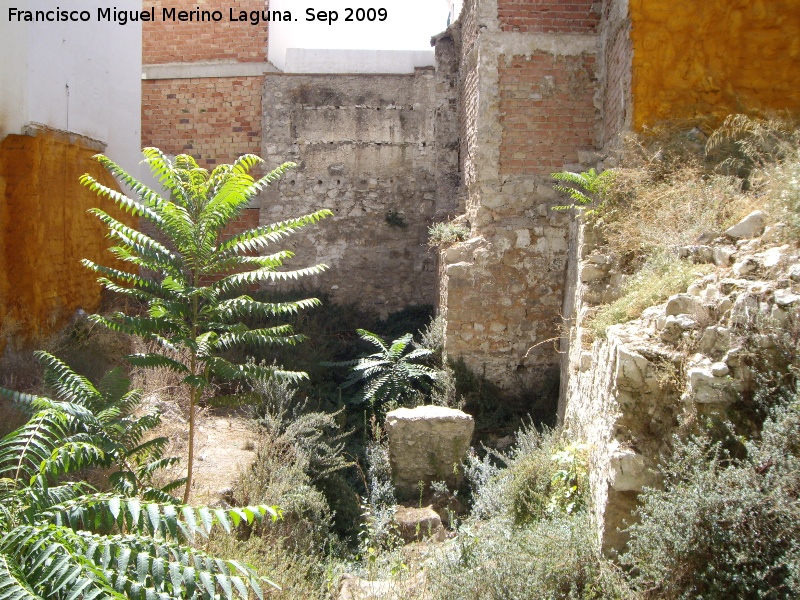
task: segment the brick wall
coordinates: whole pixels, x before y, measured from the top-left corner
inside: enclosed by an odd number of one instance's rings
[[[602,87],[603,113],[600,146],[604,148],[617,141],[619,133],[630,127],[630,95],[632,55],[633,51],[630,38],[630,21],[626,18],[616,19],[611,15],[607,15],[605,23],[606,31],[603,32],[602,65]]]
[[[591,148],[595,145],[594,75],[595,57],[589,54],[574,56],[560,56],[538,51],[530,56],[501,56],[499,61],[500,121],[502,128],[502,138],[500,150],[500,174],[521,174],[528,173],[546,175],[569,164],[578,162],[577,150]]]
[[[477,0],[468,0],[464,3],[461,18],[459,73],[458,80],[459,144],[460,168],[464,185],[468,186],[475,182],[475,164],[477,148],[478,77],[477,66],[477,49],[474,44],[477,42],[479,30],[477,22]]]
[[[229,21],[229,9],[238,15],[240,10],[250,11],[267,9],[265,0],[144,0],[142,4],[145,10],[155,7],[157,21],[143,23],[143,64],[228,60],[243,62],[264,62],[267,51],[268,24],[264,23],[254,26],[247,23]],[[220,10],[224,18],[219,22],[161,22],[162,11],[165,7],[179,10]]]
[[[595,31],[600,20],[599,13],[596,8],[597,2],[590,0],[498,0],[498,18],[500,26],[503,31],[510,31],[532,33],[536,32],[551,33],[587,33]]]
[[[148,80],[143,81],[142,100],[142,142],[144,146],[155,146],[170,154],[192,154],[201,164],[211,166],[230,162],[243,153],[261,154],[261,130],[263,77],[238,77],[234,78],[215,78]]]

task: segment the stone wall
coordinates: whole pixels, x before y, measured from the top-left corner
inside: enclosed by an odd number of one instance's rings
[[[385,314],[411,304],[434,303],[436,270],[434,253],[426,247],[427,231],[435,214],[451,211],[450,198],[436,196],[437,187],[434,100],[436,81],[433,69],[419,69],[412,75],[331,75],[271,74],[265,75],[263,137],[263,155],[272,167],[286,161],[297,162],[298,168],[264,193],[260,203],[262,224],[328,207],[335,215],[293,240],[294,268],[322,262],[332,268],[311,283],[329,291],[335,302],[355,302]]]
[[[596,158],[592,151],[596,145],[599,113],[595,105],[597,37],[595,29],[600,16],[592,2],[552,2],[531,7],[495,0],[468,1],[455,28],[460,28],[460,68],[458,74],[462,177],[466,193],[466,218],[471,228],[471,239],[446,249],[441,256],[443,274],[440,284],[440,310],[447,322],[445,352],[452,358],[463,357],[469,366],[505,387],[537,386],[556,376],[559,362],[557,343],[562,326],[561,311],[567,262],[569,214],[550,210],[557,203],[550,172],[578,168]],[[544,12],[554,17],[547,25],[536,25]],[[517,19],[508,10],[526,13]],[[576,20],[567,24],[565,14]]]
[[[623,548],[627,538],[623,530],[632,522],[639,492],[659,484],[658,463],[670,452],[673,434],[691,432],[693,425],[709,417],[737,420],[729,411],[740,398],[739,410],[747,406],[755,381],[749,360],[759,352],[777,373],[786,369],[779,352],[772,352],[783,327],[789,322],[788,313],[800,307],[800,296],[792,290],[800,275],[800,257],[795,247],[779,244],[778,227],[764,229],[763,219],[759,228],[731,228],[708,245],[683,247],[680,254],[699,263],[714,263],[715,271],[694,281],[684,293],[673,295],[665,303],[645,309],[639,319],[609,327],[603,339],[593,339],[588,329],[592,309],[618,296],[620,276],[612,256],[600,252],[596,233],[580,225],[576,229],[576,262],[570,273],[575,294],[566,313],[571,318],[570,343],[562,381],[564,420],[569,436],[589,445],[592,504],[598,538],[607,553]],[[748,334],[759,323],[756,338]]]

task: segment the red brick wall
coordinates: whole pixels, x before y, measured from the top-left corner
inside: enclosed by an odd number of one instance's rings
[[[262,62],[266,60],[267,51],[268,23],[262,22],[255,26],[245,22],[229,22],[229,12],[230,8],[237,14],[241,11],[266,10],[266,0],[143,0],[143,10],[155,7],[156,22],[143,22],[143,64],[158,64],[176,62],[191,62],[211,60],[235,60],[239,62]],[[179,10],[220,10],[224,18],[218,22],[161,22],[162,11],[164,7]]]
[[[498,0],[498,17],[502,31],[573,33],[587,33],[595,31],[600,20],[599,14],[593,10],[593,5],[597,3],[592,0]]]
[[[142,123],[142,145],[155,146],[169,154],[192,154],[204,167],[229,162],[244,153],[261,154],[262,85],[263,77],[254,77],[153,80],[143,80],[142,99],[143,106]]]
[[[500,174],[547,174],[562,169],[566,163],[577,163],[577,150],[595,146],[596,111],[594,104],[595,82],[595,56],[590,54],[575,56],[556,56],[541,51],[530,56],[499,57],[500,122],[502,127],[502,136],[500,152]]]

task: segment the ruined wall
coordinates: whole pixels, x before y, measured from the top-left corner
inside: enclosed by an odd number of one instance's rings
[[[440,285],[440,310],[447,320],[445,351],[452,358],[463,357],[472,368],[505,387],[541,385],[557,375],[559,357],[555,341],[559,336],[567,259],[569,214],[550,210],[557,203],[549,173],[567,168],[578,168],[596,158],[592,151],[596,145],[599,113],[595,105],[598,12],[592,1],[515,4],[496,0],[467,1],[458,24],[461,28],[461,57],[459,73],[462,175],[467,194],[466,216],[471,228],[471,239],[448,248],[441,256],[443,275]]]
[[[261,198],[261,223],[269,223],[328,207],[335,215],[292,241],[298,256],[289,263],[294,267],[323,262],[332,268],[312,283],[330,291],[334,302],[356,302],[384,313],[412,304],[433,303],[436,273],[434,254],[426,247],[427,229],[437,211],[435,162],[434,105],[435,79],[433,69],[418,69],[413,75],[329,75],[267,74],[264,89],[263,155],[271,167],[292,160],[300,166],[277,184],[269,187]]]
[[[783,110],[800,111],[800,90],[796,84],[800,76],[800,0],[735,0],[727,2],[682,2],[678,11],[674,2],[666,0],[629,0],[633,51],[633,125],[637,130],[662,120],[713,118],[717,122],[727,114],[757,110]]]
[[[607,0],[603,6],[603,16],[599,27],[600,41],[600,51],[598,59],[599,85],[599,92],[601,103],[602,121],[599,146],[605,150],[619,146],[621,133],[630,130],[632,122],[632,107],[631,88],[633,49],[630,36],[631,24],[628,13],[628,0]]]
[[[108,265],[111,257],[103,251],[109,246],[101,222],[86,213],[89,208],[99,206],[120,220],[129,220],[109,202],[102,202],[94,192],[80,185],[78,177],[88,172],[104,184],[115,187],[114,180],[91,157],[103,149],[102,145],[76,135],[45,130],[29,135],[8,135],[0,143],[0,322],[3,326],[0,345],[10,336],[19,341],[50,333],[64,325],[79,307],[90,312],[98,309],[101,297],[100,285],[94,282],[95,276],[79,263],[83,257]]]

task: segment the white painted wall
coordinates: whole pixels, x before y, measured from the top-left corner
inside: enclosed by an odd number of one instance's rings
[[[37,123],[97,139],[107,144],[105,153],[135,175],[139,173],[141,124],[141,23],[129,23],[123,26],[114,22],[98,21],[97,8],[109,4],[92,0],[75,0],[68,2],[53,0],[14,0],[13,6],[22,10],[52,10],[58,7],[71,10],[88,10],[92,18],[86,22],[55,22],[21,23],[8,21],[9,2],[4,2],[0,14],[0,69],[3,85],[10,80],[10,87],[0,86],[1,134],[19,133],[26,123]],[[117,0],[112,4],[121,10],[141,10],[141,0]]]
[[[287,70],[286,57],[287,49],[376,50],[392,50],[431,51],[430,41],[431,37],[445,30],[451,2],[446,0],[351,0],[270,0],[270,10],[289,10],[296,21],[286,22],[270,21],[268,60],[281,70]],[[383,22],[344,22],[346,8],[386,8],[389,17]],[[336,10],[339,14],[339,20],[332,24],[305,21],[307,8],[327,11]],[[367,70],[355,71],[345,63],[342,72],[388,72],[384,63],[379,61]],[[423,63],[415,66],[427,66],[428,58],[424,58]],[[460,6],[461,0],[455,0]]]

